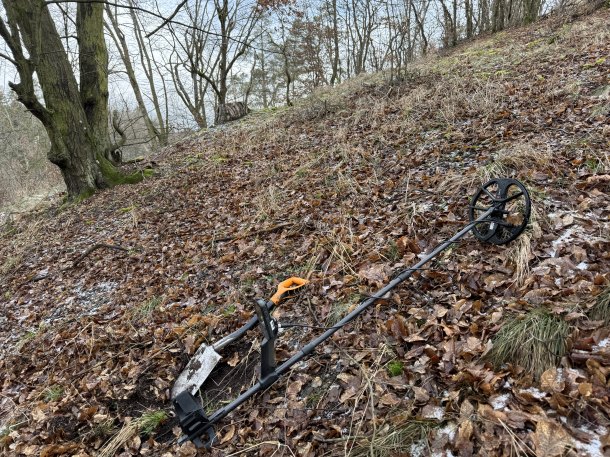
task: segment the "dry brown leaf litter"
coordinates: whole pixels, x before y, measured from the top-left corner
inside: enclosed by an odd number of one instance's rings
[[[156,177],[142,184],[105,191],[76,206],[24,219],[0,239],[0,342],[0,415],[2,451],[8,455],[94,455],[124,427],[150,410],[170,409],[169,388],[200,342],[214,340],[239,326],[252,312],[251,299],[270,295],[278,281],[293,274],[310,275],[312,286],[280,309],[281,321],[327,326],[438,242],[463,226],[468,197],[485,178],[499,173],[524,180],[531,190],[537,217],[526,244],[504,247],[482,245],[469,237],[345,329],[269,390],[256,397],[218,425],[219,439],[212,455],[364,455],[372,449],[380,455],[601,455],[608,446],[610,352],[608,323],[586,317],[609,280],[610,101],[597,90],[610,82],[610,16],[607,10],[572,24],[547,23],[478,40],[444,57],[416,65],[404,82],[390,88],[379,75],[351,81],[333,91],[321,93],[297,107],[206,134],[165,151]],[[494,369],[484,358],[504,321],[541,305],[571,325],[568,355],[538,380],[515,364]],[[251,339],[230,350],[214,381],[224,380],[223,388],[208,389],[207,403],[212,409],[250,384],[255,377],[256,353]],[[192,445],[176,445],[176,424],[169,421],[150,434],[131,434],[118,455],[195,455]],[[283,358],[320,330],[286,330],[277,350]],[[73,266],[86,250],[99,242],[128,250],[96,249]],[[391,362],[402,363],[403,370],[388,369]]]

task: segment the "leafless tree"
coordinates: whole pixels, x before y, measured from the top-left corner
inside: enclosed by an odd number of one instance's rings
[[[110,5],[106,5],[105,8],[109,22],[105,22],[105,27],[113,41],[124,65],[127,76],[134,93],[139,110],[147,130],[150,138],[162,138],[161,132],[154,124],[148,113],[148,109],[144,100],[144,96],[139,83],[125,35],[122,30],[117,18],[117,14],[116,7],[112,8]]]
[[[209,30],[213,32],[207,41],[206,52],[207,60],[199,59],[189,52],[188,58],[189,72],[196,74],[207,82],[216,96],[217,113],[215,123],[223,123],[225,119],[225,111],[224,106],[227,102],[228,82],[230,74],[235,64],[251,47],[256,37],[254,33],[255,27],[261,15],[262,10],[257,3],[246,0],[214,0],[212,7],[203,6],[202,0],[196,0],[194,4],[187,7],[193,25],[200,30]]]

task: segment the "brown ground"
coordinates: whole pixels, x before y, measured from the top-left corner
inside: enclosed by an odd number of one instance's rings
[[[271,296],[278,281],[292,275],[308,276],[313,283],[281,309],[280,321],[328,325],[428,249],[463,226],[470,194],[491,176],[515,176],[528,185],[536,208],[532,225],[519,240],[507,246],[485,245],[470,237],[438,258],[431,270],[422,272],[337,335],[268,391],[254,398],[218,426],[219,440],[212,455],[365,455],[372,448],[376,455],[566,455],[601,455],[610,443],[608,428],[609,327],[588,312],[610,279],[610,102],[603,88],[610,83],[610,10],[566,24],[553,20],[479,40],[411,67],[400,84],[389,85],[385,75],[367,76],[315,95],[293,109],[253,115],[240,124],[209,132],[164,151],[155,177],[143,183],[102,192],[77,206],[53,208],[20,220],[0,237],[0,439],[6,455],[94,455],[130,420],[152,410],[170,410],[169,391],[173,381],[200,342],[216,340],[239,326],[252,313],[252,298]],[[570,324],[569,351],[539,381],[516,365],[493,366],[481,358],[508,317],[541,305]],[[134,435],[119,452],[123,455],[194,455],[193,447],[176,445],[177,430],[168,422],[150,435]],[[280,340],[281,359],[321,330],[288,330]],[[257,358],[248,344],[224,351],[226,364]],[[237,362],[234,389],[251,384],[254,374]],[[74,265],[85,250],[99,243],[122,246],[129,251],[98,248]],[[221,399],[208,398],[211,408],[222,404]]]

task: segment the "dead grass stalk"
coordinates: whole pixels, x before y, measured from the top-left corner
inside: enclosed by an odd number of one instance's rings
[[[595,304],[589,312],[589,318],[592,320],[599,320],[604,321],[604,325],[610,325],[610,284],[608,284],[602,292],[597,298]]]

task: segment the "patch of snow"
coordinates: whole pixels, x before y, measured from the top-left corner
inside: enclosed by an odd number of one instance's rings
[[[424,457],[428,455],[428,451],[429,451],[427,442],[423,441],[419,441],[419,442],[411,444],[410,455],[413,457]]]
[[[451,442],[453,441],[458,428],[456,423],[450,423],[438,430],[438,434],[441,435],[446,435],[449,441]]]
[[[580,270],[587,270],[588,266],[588,264],[586,262],[582,262],[578,264],[577,267]]]
[[[44,320],[45,325],[50,325],[66,316],[66,310],[74,304],[78,305],[82,311],[78,315],[78,317],[95,315],[100,307],[109,302],[108,295],[117,288],[118,283],[110,281],[102,282],[86,289],[81,286],[76,286],[73,290],[75,296],[68,297],[61,306],[56,307]]]
[[[572,236],[574,233],[574,227],[569,227],[560,237],[552,242],[553,249],[550,253],[551,257],[556,257],[559,249],[562,245],[572,240]]]
[[[539,390],[538,388],[534,387],[529,387],[531,388],[524,389],[520,389],[520,393],[527,393],[531,395],[533,397],[537,399],[542,399],[546,397],[547,395],[546,393]]]
[[[592,431],[585,426],[583,426],[579,430],[591,435],[589,443],[575,439],[574,440],[574,447],[579,451],[578,455],[584,457],[604,457],[604,453],[602,444],[599,437],[607,435],[607,430],[604,426]]]
[[[438,451],[434,451],[431,455],[431,457],[455,457],[451,450],[449,449],[445,449],[447,450]]]
[[[610,345],[610,338],[606,338],[603,340],[599,341],[597,345],[595,345],[592,349],[594,350],[606,348]]]
[[[510,399],[510,395],[511,394],[507,393],[505,394],[492,396],[489,400],[489,404],[492,406],[494,410],[500,410],[506,407]]]
[[[88,289],[82,289],[80,286],[75,289],[80,305],[84,308],[88,308],[88,314],[94,314],[97,309],[108,301],[107,295],[116,289],[118,283],[109,281],[107,282],[102,282]]]
[[[425,407],[422,411],[422,415],[425,419],[429,419],[442,420],[444,417],[445,410],[441,407],[436,407],[432,406],[434,407]]]

